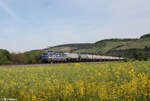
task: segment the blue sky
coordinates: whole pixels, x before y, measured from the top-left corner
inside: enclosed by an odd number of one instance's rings
[[[7,49],[12,52],[21,52],[30,50],[35,49],[39,49],[60,44],[73,43],[78,43],[95,42],[103,39],[110,38],[137,38],[146,33],[150,32],[150,0],[0,0],[0,48]]]

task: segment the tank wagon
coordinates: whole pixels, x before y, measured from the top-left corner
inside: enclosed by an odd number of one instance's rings
[[[42,60],[45,62],[53,63],[58,62],[91,62],[106,61],[121,61],[125,59],[120,57],[105,56],[96,55],[84,54],[70,53],[61,53],[49,52],[46,52],[42,53]]]

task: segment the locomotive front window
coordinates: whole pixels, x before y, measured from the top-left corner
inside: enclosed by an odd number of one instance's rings
[[[47,56],[49,54],[47,53],[43,53],[44,56]]]

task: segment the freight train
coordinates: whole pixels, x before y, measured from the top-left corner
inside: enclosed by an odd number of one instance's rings
[[[120,57],[106,56],[95,55],[85,54],[69,53],[63,53],[49,52],[46,52],[42,53],[42,61],[45,62],[51,63],[64,62],[91,62],[106,61],[121,61],[125,59]]]

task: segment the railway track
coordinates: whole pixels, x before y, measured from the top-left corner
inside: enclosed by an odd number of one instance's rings
[[[57,65],[62,64],[66,64],[64,63],[60,63],[58,64],[31,64],[19,65],[1,65],[0,68],[7,67],[13,67],[11,68],[16,67],[35,67],[46,66]]]
[[[13,68],[18,67],[18,68],[31,67],[35,67],[46,66],[50,66],[64,64],[73,64],[71,63],[55,63],[49,64],[51,63],[48,63],[44,64],[32,64],[18,65],[0,65],[0,68]],[[102,62],[100,62],[74,62],[77,63],[97,63],[95,64],[100,63]],[[107,62],[108,62],[108,61],[107,60]]]

